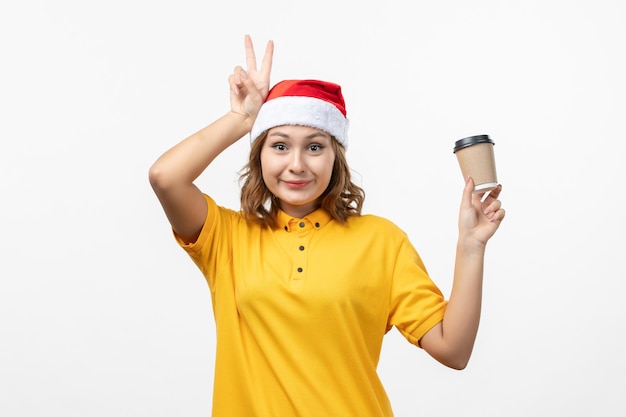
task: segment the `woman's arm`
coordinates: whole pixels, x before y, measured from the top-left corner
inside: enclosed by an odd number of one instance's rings
[[[251,127],[244,116],[230,112],[208,126],[179,143],[159,157],[149,170],[149,181],[162,206],[169,221],[176,234],[187,243],[195,241],[204,223],[207,212],[207,207],[205,199],[202,193],[194,184],[195,180],[222,151],[242,137]]]
[[[501,202],[497,199],[502,189],[500,185],[488,195],[485,201],[481,202],[482,195],[472,193],[474,186],[472,179],[468,178],[464,189],[459,218],[459,238],[457,242],[453,286],[443,320],[422,337],[420,344],[430,355],[445,365],[455,369],[465,368],[471,356],[479,325],[481,310],[484,260],[486,244],[496,231],[505,215],[505,211],[501,207]]]
[[[193,183],[198,177],[220,153],[248,133],[269,90],[269,82],[273,53],[273,41],[268,42],[260,71],[256,70],[256,59],[251,39],[247,34],[245,40],[247,71],[238,65],[229,77],[231,110],[208,126],[190,136],[167,151],[150,167],[149,174],[150,183],[161,204],[174,231],[187,243],[195,241],[200,232],[206,218],[207,206],[203,194]]]

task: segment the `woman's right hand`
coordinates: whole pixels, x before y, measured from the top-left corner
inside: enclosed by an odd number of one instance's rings
[[[238,66],[229,78],[231,111],[177,144],[166,152],[151,166],[149,174],[150,182],[162,206],[173,229],[183,242],[190,243],[196,240],[206,221],[208,206],[204,195],[193,182],[219,154],[242,137],[251,127],[269,91],[269,82],[273,52],[273,41],[268,42],[260,71],[256,67],[256,59],[251,39],[246,34],[245,41],[247,71]]]
[[[268,41],[260,70],[257,70],[256,56],[250,35],[245,35],[244,44],[245,42],[246,64],[247,68],[245,70],[240,66],[236,66],[233,73],[229,77],[231,111],[254,120],[267,96],[270,88],[270,76],[272,64],[274,44],[272,40]]]

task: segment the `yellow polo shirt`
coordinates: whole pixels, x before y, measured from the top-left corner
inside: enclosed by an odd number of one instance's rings
[[[372,215],[351,218],[343,225],[333,220],[325,210],[319,210],[302,219],[295,219],[281,212],[278,219],[280,227],[273,230],[248,221],[238,212],[218,206],[207,195],[208,213],[205,225],[196,242],[188,245],[177,239],[206,277],[210,290],[217,334],[216,359],[213,401],[213,417],[314,417],[327,416],[356,417],[393,416],[390,403],[376,371],[384,335],[394,326],[412,343],[416,344],[424,334],[442,319],[446,303],[440,291],[429,277],[420,258],[404,232],[388,220]]]

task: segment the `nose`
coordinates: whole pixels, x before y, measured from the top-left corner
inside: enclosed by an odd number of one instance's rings
[[[297,174],[304,172],[305,163],[304,161],[302,152],[299,150],[295,150],[290,154],[289,169],[290,171]]]

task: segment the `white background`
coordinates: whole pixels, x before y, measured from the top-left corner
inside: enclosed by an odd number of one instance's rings
[[[452,148],[454,140],[479,133],[493,137],[507,218],[489,244],[486,262],[483,317],[472,361],[463,372],[447,369],[391,331],[386,339],[379,368],[397,416],[624,416],[625,365],[624,178],[626,87],[626,4],[620,1],[388,1],[384,2],[196,1],[111,0],[106,2],[21,0],[0,5],[0,416],[209,416],[214,350],[214,330],[208,289],[200,273],[173,240],[166,219],[146,180],[149,166],[165,150],[228,110],[228,76],[235,64],[244,64],[243,34],[251,33],[260,57],[269,38],[276,43],[272,83],[284,78],[321,78],[342,84],[351,122],[348,155],[356,180],[367,192],[365,211],[389,218],[405,230],[424,259],[433,279],[449,294],[456,237],[456,220],[463,182]],[[237,172],[244,164],[249,146],[244,139],[225,152],[196,183],[224,205],[238,208]]]

